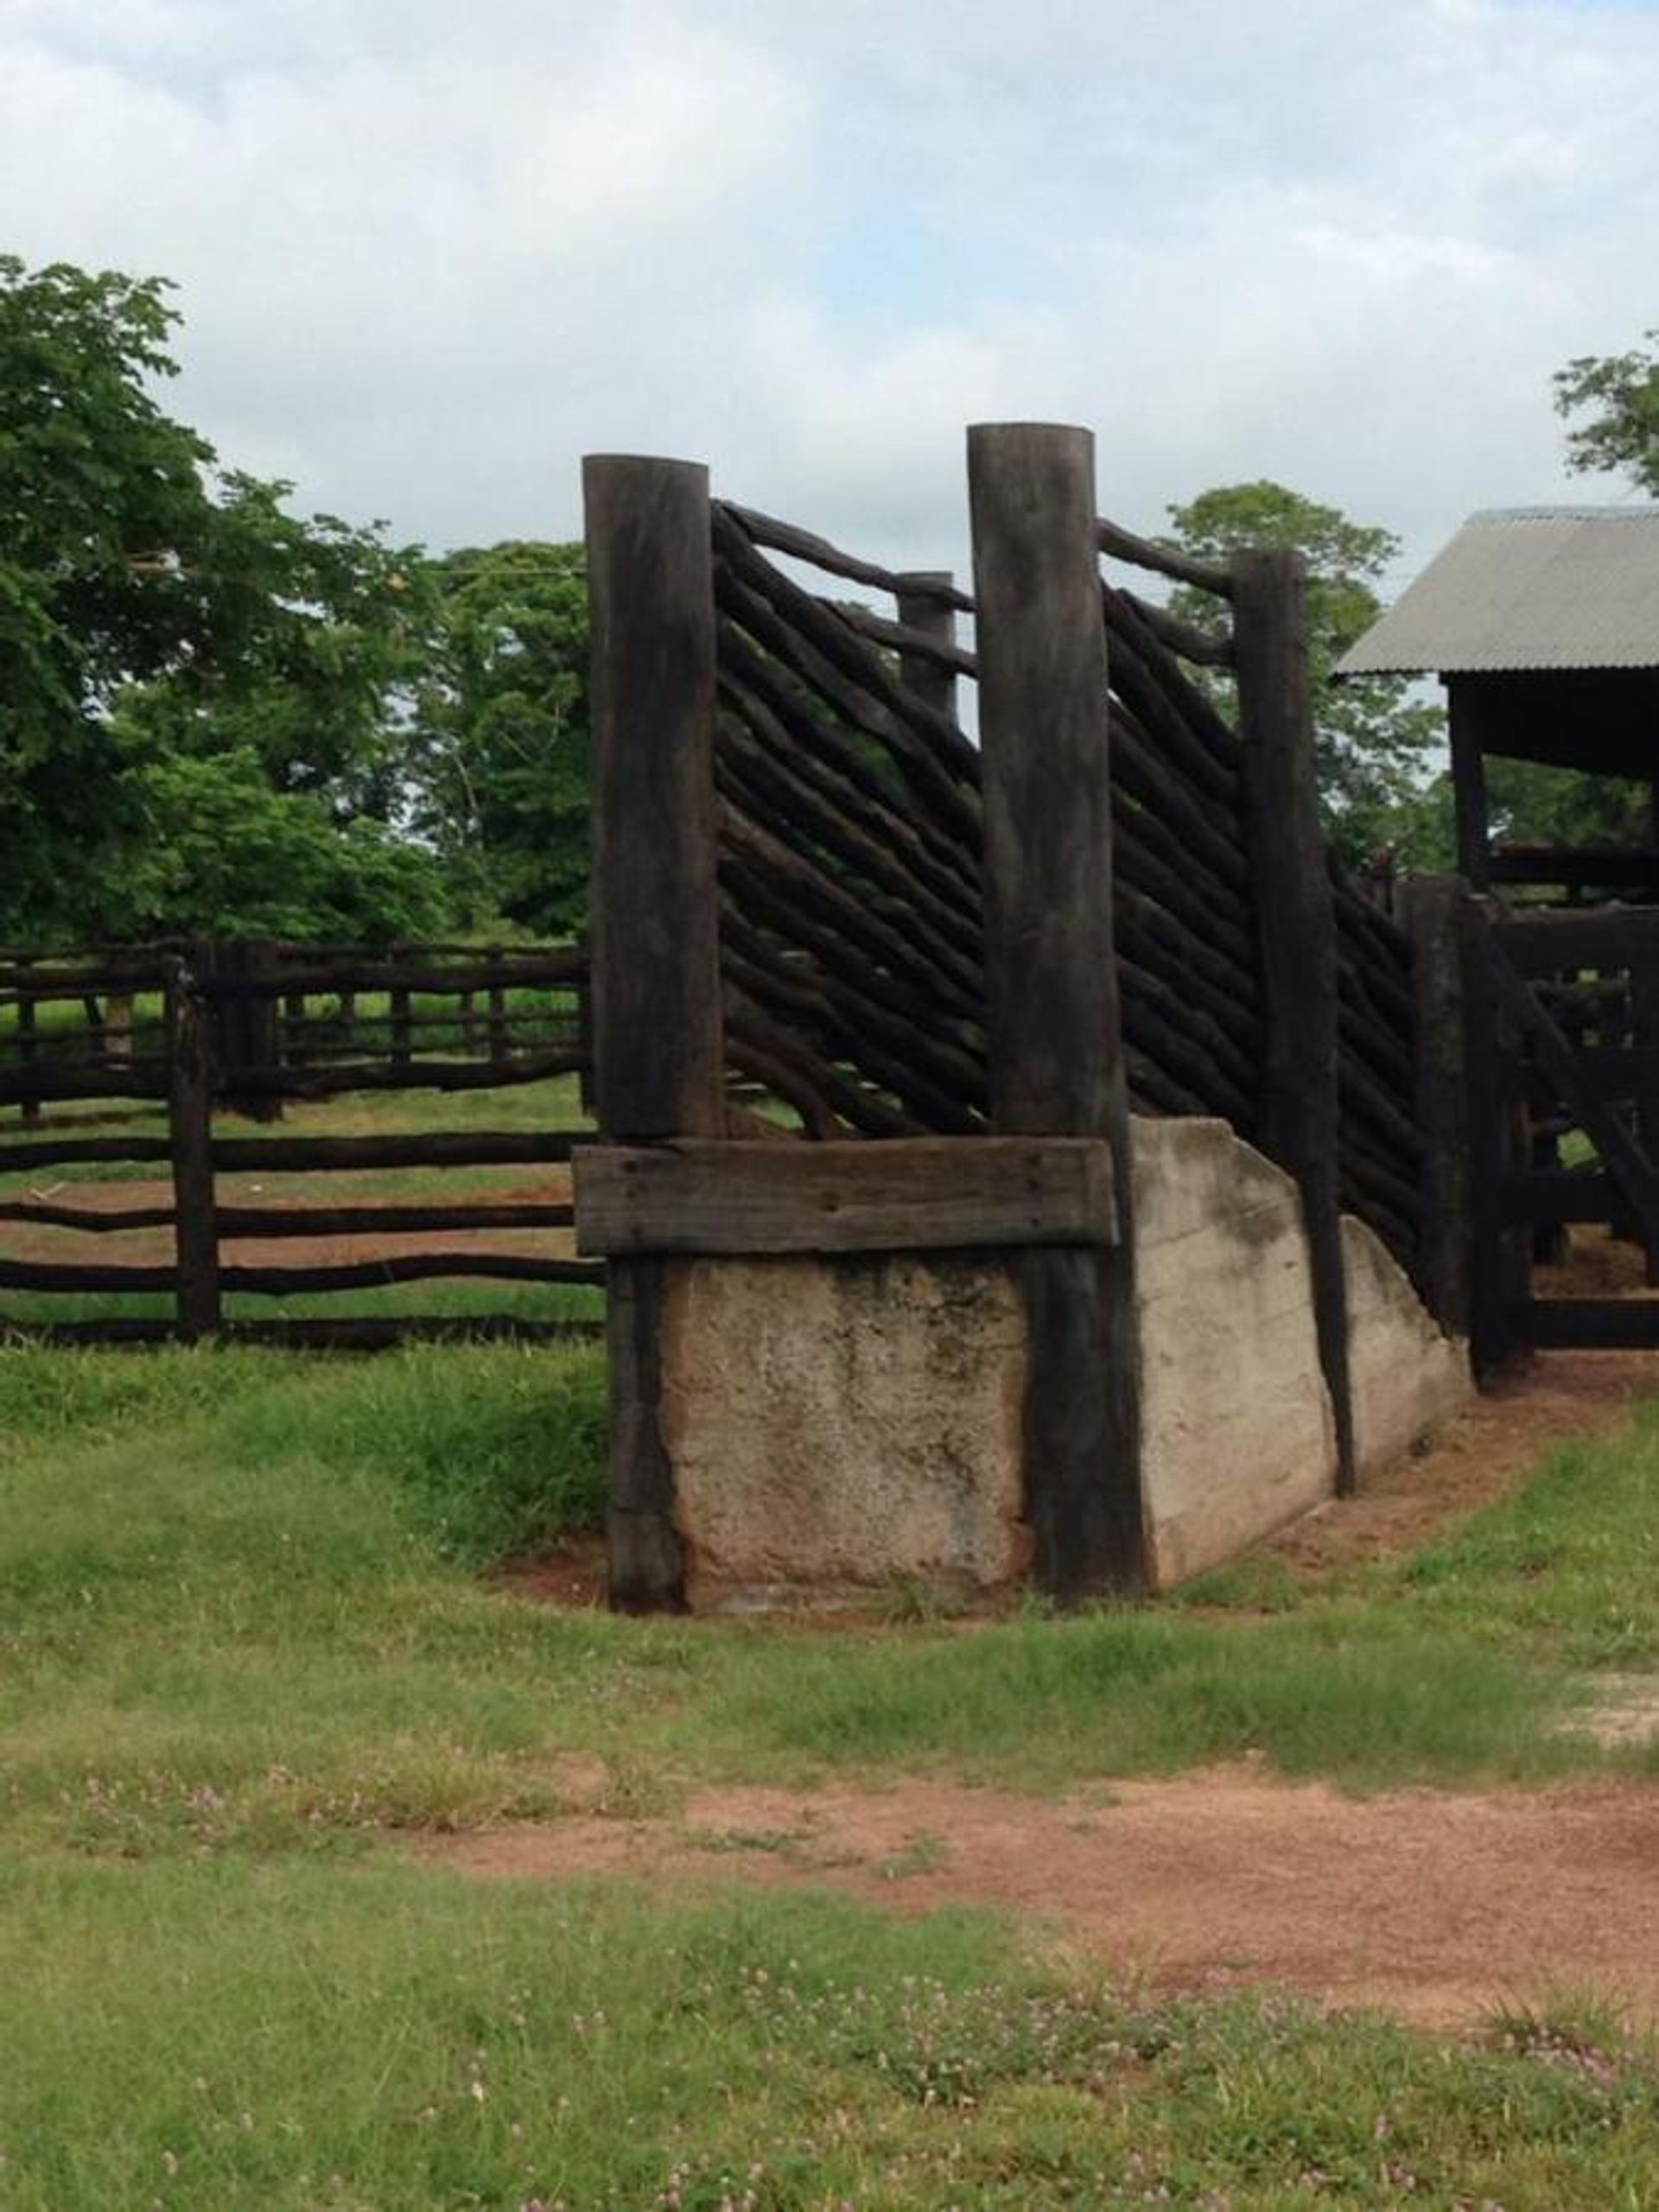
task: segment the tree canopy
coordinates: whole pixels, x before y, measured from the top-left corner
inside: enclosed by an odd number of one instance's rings
[[[426,568],[418,550],[390,546],[382,530],[288,512],[289,486],[221,469],[208,442],[162,411],[153,388],[176,372],[167,345],[177,319],[162,281],[54,265],[30,272],[16,257],[0,257],[0,931],[14,938],[140,935],[165,929],[295,931],[383,936],[435,926],[448,906],[434,856],[398,834],[403,773],[397,703],[428,644]]]
[[[1622,354],[1577,357],[1554,375],[1553,382],[1555,410],[1565,418],[1585,417],[1570,427],[1567,439],[1568,467],[1578,473],[1623,472],[1637,487],[1659,499],[1659,327],[1645,332],[1643,343]]]
[[[1172,542],[1198,557],[1220,563],[1237,550],[1255,546],[1294,547],[1306,556],[1318,772],[1327,830],[1338,851],[1351,864],[1363,865],[1384,849],[1412,861],[1437,861],[1445,855],[1446,809],[1430,781],[1441,720],[1434,708],[1414,702],[1407,679],[1383,677],[1333,684],[1331,673],[1344,652],[1382,612],[1378,584],[1400,546],[1389,531],[1354,522],[1343,513],[1269,480],[1215,487],[1170,510]],[[1208,611],[1200,594],[1179,593],[1179,611],[1201,622]]]

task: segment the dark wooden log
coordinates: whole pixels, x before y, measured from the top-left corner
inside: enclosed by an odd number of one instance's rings
[[[1119,952],[1120,985],[1124,1033],[1140,1049],[1207,1102],[1208,1111],[1224,1116],[1245,1136],[1250,1135],[1255,1107],[1254,1094],[1255,1070],[1213,1025],[1202,1031],[1188,1004],[1124,953]]]
[[[1240,552],[1234,558],[1236,657],[1262,972],[1262,1074],[1257,1141],[1295,1179],[1302,1198],[1321,1366],[1332,1402],[1336,1435],[1338,1495],[1352,1495],[1357,1481],[1344,1266],[1340,1227],[1338,981],[1334,902],[1316,791],[1303,563],[1293,550],[1273,549]]]
[[[731,882],[740,907],[756,899],[760,886],[770,880],[776,911],[782,916],[795,909],[791,927],[799,943],[835,947],[829,957],[846,961],[850,953],[910,982],[924,1000],[933,999],[942,1009],[970,1020],[978,1018],[982,1005],[980,976],[966,957],[937,958],[933,950],[882,916],[826,871],[798,858],[787,845],[744,813],[722,800],[720,813],[721,876]]]
[[[900,607],[908,606],[912,612],[893,621],[859,605],[826,601],[860,635],[899,656],[899,680],[909,688],[931,695],[931,703],[954,718],[956,710],[954,677],[977,675],[977,660],[972,652],[954,643],[954,620],[950,608],[925,597],[907,599],[900,595]],[[932,626],[936,618],[944,618],[938,630]]]
[[[422,964],[417,955],[398,962],[360,953],[325,963],[316,960],[297,969],[284,966],[278,971],[283,995],[389,992],[396,988],[425,995],[455,995],[489,989],[493,982],[522,990],[575,991],[587,973],[587,957],[578,947],[543,953],[504,951],[498,960],[479,955],[476,948],[453,965]],[[200,982],[201,994],[212,1001],[238,999],[250,994],[247,979],[220,973]]]
[[[1489,815],[1482,734],[1474,700],[1465,687],[1452,679],[1447,684],[1448,737],[1453,789],[1458,869],[1471,888],[1484,893],[1491,886]]]
[[[957,645],[956,616],[950,596],[955,583],[950,571],[915,571],[901,576],[896,597],[899,635],[887,640],[899,653],[899,682],[925,702],[931,709],[953,723],[957,721],[957,673],[977,677],[977,660]]]
[[[20,963],[16,1003],[17,1049],[20,1064],[26,1071],[31,1068],[36,1058],[36,1000],[22,978],[27,975],[29,963]],[[38,1126],[41,1110],[40,1100],[26,1097],[22,1103],[21,1117],[24,1126]]]
[[[1154,752],[1141,741],[1126,716],[1114,725],[1114,783],[1166,827],[1185,847],[1192,863],[1230,888],[1242,901],[1249,897],[1249,874],[1242,842],[1242,823],[1197,804]]]
[[[687,462],[591,455],[584,463],[592,644],[593,823],[592,894],[596,1095],[601,1125],[618,1138],[718,1133],[723,1118],[713,769],[715,652],[707,471]]]
[[[724,501],[717,503],[721,515],[735,523],[750,540],[849,580],[897,594],[912,579],[845,552],[817,535],[747,507]],[[956,588],[948,576],[928,576],[925,583],[915,582],[916,590],[950,607],[972,613],[973,601]]]
[[[986,1138],[970,1145],[934,1137],[874,1145],[855,1141],[813,1146],[689,1141],[651,1148],[590,1147],[579,1166],[575,1191],[579,1250],[599,1255],[838,1253],[1109,1245],[1115,1241],[1116,1218],[1109,1148],[1100,1140]]]
[[[1516,1308],[1511,1322],[1516,1337],[1531,1348],[1543,1349],[1659,1350],[1659,1300],[1630,1298],[1603,1299],[1574,1297],[1567,1299],[1532,1299]]]
[[[504,1063],[482,1065],[471,1061],[416,1060],[403,1067],[380,1061],[359,1061],[302,1069],[244,1068],[238,1074],[238,1092],[241,1098],[315,1099],[350,1092],[425,1090],[453,1091],[505,1088],[536,1083],[578,1071],[583,1056],[575,1046],[563,1046],[541,1052],[524,1053]]]
[[[725,1116],[714,758],[716,654],[710,505],[706,470],[683,462],[591,457],[584,464],[592,642],[593,858],[591,890],[595,1094],[599,1119],[608,1135],[629,1139],[721,1135]],[[627,1260],[611,1271],[607,1348],[612,1419],[608,1524],[612,1603],[631,1610],[683,1605],[683,1567],[674,1516],[673,1469],[661,1433],[665,1286],[658,1263]]]
[[[1150,734],[1198,791],[1225,810],[1242,807],[1239,738],[1173,653],[1154,636],[1124,598],[1103,584],[1101,588],[1102,608],[1112,649],[1112,680],[1118,696],[1139,715]]]
[[[1253,1065],[1257,1048],[1254,977],[1243,978],[1245,988],[1239,988],[1240,970],[1179,924],[1163,906],[1142,895],[1120,868],[1115,880],[1115,934],[1121,950],[1189,998],[1202,1021],[1214,1021]]]
[[[1470,1171],[1471,1138],[1466,1090],[1465,1009],[1464,1006],[1462,887],[1455,876],[1408,876],[1399,887],[1401,913],[1412,944],[1419,1039],[1416,1116],[1424,1148],[1421,1195],[1415,1213],[1421,1256],[1416,1278],[1421,1293],[1442,1328],[1457,1337],[1469,1335],[1471,1307],[1470,1262],[1472,1225]]]
[[[866,877],[877,891],[898,901],[911,926],[923,934],[933,959],[956,975],[961,986],[970,989],[983,957],[980,921],[939,899],[887,846],[846,817],[805,779],[798,778],[755,742],[747,731],[723,718],[716,761],[717,779],[741,810],[786,848],[798,849],[804,830],[830,856]]]
[[[732,981],[726,990],[732,1065],[766,1082],[766,1064],[785,1073],[792,1088],[779,1088],[777,1094],[802,1112],[810,1134],[836,1137],[843,1133],[842,1125],[876,1138],[927,1135],[927,1128],[831,1063],[785,1027],[762,997],[749,995]],[[802,1096],[814,1103],[810,1118],[801,1108]]]
[[[1465,1077],[1469,1143],[1467,1154],[1470,1216],[1469,1325],[1471,1363],[1479,1380],[1504,1365],[1524,1344],[1519,1317],[1529,1287],[1528,1238],[1505,1217],[1501,1191],[1525,1163],[1515,1109],[1505,1096],[1504,1068],[1518,1056],[1519,1046],[1499,992],[1498,976],[1506,962],[1495,931],[1479,904],[1465,899],[1459,909],[1465,1024]]]
[[[215,1332],[220,1319],[220,1282],[216,1223],[212,1117],[216,1080],[213,1027],[205,1006],[192,989],[190,972],[181,960],[170,957],[165,971],[166,1018],[169,1060],[169,1133],[175,1222],[175,1269],[160,1271],[163,1280],[157,1287],[175,1289],[178,1335],[188,1343]]]
[[[742,535],[715,514],[715,543],[721,557],[716,575],[722,602],[751,627],[760,603],[772,617],[760,642],[775,651],[837,710],[886,743],[900,771],[931,804],[971,832],[976,812],[973,798],[980,777],[979,756],[955,721],[905,690],[880,654],[835,613],[782,575]]]
[[[1217,905],[1194,892],[1161,849],[1147,839],[1142,819],[1121,806],[1115,813],[1113,832],[1115,889],[1141,902],[1141,916],[1155,915],[1173,941],[1179,937],[1185,954],[1217,988],[1229,991],[1254,1020],[1259,988],[1251,939],[1241,923],[1219,914]]]
[[[953,839],[936,823],[918,815],[911,797],[882,776],[847,733],[817,715],[809,703],[759,656],[742,632],[721,623],[720,689],[728,727],[734,715],[793,780],[809,785],[836,809],[895,855],[943,905],[977,929],[980,908],[979,849]]]
[[[1120,595],[1149,632],[1177,656],[1203,666],[1230,668],[1234,661],[1233,640],[1230,630],[1211,631],[1185,620],[1168,608],[1143,600],[1131,591],[1124,590]]]
[[[168,1093],[165,1061],[147,1060],[113,1067],[102,1061],[61,1064],[41,1059],[26,1069],[0,1069],[0,1103],[52,1103],[110,1098],[142,1100],[164,1098]]]
[[[1104,1140],[1110,1150],[1121,1201],[1120,1243],[1107,1252],[1033,1252],[1020,1263],[1030,1348],[1024,1422],[1027,1497],[1040,1580],[1061,1599],[1141,1587],[1146,1570],[1128,1103],[1113,937],[1109,677],[1096,557],[1093,439],[1084,430],[1013,424],[977,426],[969,435],[983,758],[988,1015],[995,1128],[1007,1135],[1075,1135]]]
[[[498,1205],[473,1204],[383,1205],[355,1204],[334,1208],[217,1205],[216,1224],[220,1244],[240,1238],[291,1238],[397,1233],[538,1230],[571,1227],[575,1217],[569,1203],[525,1201]],[[30,1199],[0,1203],[0,1220],[102,1235],[175,1225],[175,1211],[172,1205],[101,1209],[69,1206]]]
[[[1111,558],[1153,571],[1228,601],[1234,595],[1233,574],[1224,566],[1205,563],[1175,548],[1148,540],[1103,518],[1096,520],[1096,538],[1098,550]]]
[[[207,988],[201,995],[212,1004],[213,1045],[221,1103],[228,1109],[256,1121],[271,1122],[282,1119],[282,1089],[244,1079],[256,1071],[279,1070],[281,1055],[277,1021],[277,996],[272,948],[266,940],[237,939],[199,943],[190,954],[191,971]]]

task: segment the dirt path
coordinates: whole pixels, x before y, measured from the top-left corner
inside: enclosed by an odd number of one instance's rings
[[[1376,2006],[1427,2027],[1465,2028],[1492,2012],[1594,1989],[1626,2007],[1633,2022],[1659,2024],[1659,1790],[1608,1780],[1533,1794],[1408,1791],[1355,1800],[1322,1783],[1292,1786],[1239,1766],[1114,1789],[1058,1802],[914,1780],[884,1791],[752,1789],[695,1795],[679,1822],[620,1820],[577,1812],[559,1822],[441,1840],[423,1852],[472,1876],[558,1880],[602,1872],[694,1886],[728,1878],[830,1888],[906,1913],[963,1904],[1003,1905],[1053,1925],[1061,1941],[1155,1988],[1204,1991],[1271,1980],[1333,2006]]]

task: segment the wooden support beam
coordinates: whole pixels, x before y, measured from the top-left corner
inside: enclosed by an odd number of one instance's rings
[[[1335,911],[1328,855],[1317,809],[1304,568],[1302,556],[1287,549],[1254,549],[1234,555],[1235,652],[1261,975],[1264,1046],[1257,1141],[1299,1184],[1307,1237],[1319,1357],[1336,1425],[1338,1495],[1352,1495],[1357,1481],[1344,1268],[1340,1227],[1338,988]]]
[[[192,987],[191,976],[181,960],[170,956],[165,963],[165,1016],[168,1057],[169,1139],[175,1208],[176,1323],[179,1338],[189,1343],[218,1331],[221,1310],[212,1127],[215,1078],[212,1018]]]
[[[1143,1586],[1147,1540],[1141,1481],[1141,1402],[1128,1104],[1113,932],[1109,678],[1096,553],[1093,438],[1084,429],[999,423],[969,429],[969,461],[979,663],[985,855],[985,947],[993,1122],[999,1134],[1102,1139],[1111,1151],[1119,1198],[1119,1242],[1108,1250],[1033,1251],[1020,1262],[1029,1345],[1024,1431],[1027,1503],[1040,1581],[1065,1600]]]
[[[575,1171],[578,1250],[595,1255],[828,1253],[1109,1245],[1116,1236],[1110,1148],[1100,1140],[1003,1138],[780,1144],[774,1141],[683,1141],[649,1148],[588,1147]]]
[[[1479,902],[1465,899],[1460,907],[1465,1035],[1465,1073],[1470,1217],[1469,1335],[1471,1363],[1478,1381],[1505,1364],[1522,1345],[1517,1316],[1529,1288],[1530,1236],[1505,1211],[1503,1192],[1529,1164],[1522,1144],[1519,1111],[1507,1096],[1503,1070],[1517,1057],[1516,1036],[1500,994],[1499,977],[1506,964],[1497,930]]]
[[[592,833],[592,978],[595,1103],[601,1128],[613,1140],[720,1135],[725,1128],[714,757],[716,652],[709,489],[706,469],[686,461],[591,455],[583,464],[591,623]],[[607,1332],[612,1418],[609,1535],[612,1604],[626,1611],[683,1608],[683,1563],[674,1516],[672,1468],[661,1433],[664,1287],[660,1262],[622,1260],[610,1271]]]
[[[1418,1288],[1443,1330],[1466,1338],[1470,1325],[1471,1197],[1469,1181],[1471,1142],[1466,1084],[1461,910],[1465,890],[1455,875],[1422,875],[1405,878],[1398,888],[1399,913],[1413,946],[1413,976],[1417,1012],[1416,1109],[1425,1150],[1424,1173],[1416,1219],[1419,1255]]]
[[[1448,733],[1453,791],[1459,872],[1472,889],[1482,893],[1490,888],[1491,879],[1488,807],[1483,741],[1476,696],[1456,677],[1446,680]]]
[[[904,626],[932,638],[942,647],[955,648],[957,626],[950,596],[955,582],[950,571],[910,571],[899,575],[896,600],[899,621]],[[958,718],[956,674],[949,665],[918,652],[899,651],[900,682],[936,711],[956,721]]]

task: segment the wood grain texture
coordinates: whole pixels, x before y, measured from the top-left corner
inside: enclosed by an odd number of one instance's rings
[[[1096,1140],[981,1138],[967,1141],[925,1137],[871,1144],[853,1140],[807,1146],[756,1141],[680,1141],[647,1148],[592,1147],[583,1154],[575,1173],[578,1250],[591,1254],[699,1254],[836,1253],[1043,1246],[1104,1246],[1116,1239],[1110,1147]]]
[[[683,461],[592,455],[583,463],[591,620],[592,828],[592,944],[596,1103],[602,1127],[618,1137],[720,1133],[723,1115],[713,772],[715,652],[708,472]]]
[[[188,1342],[213,1332],[221,1319],[221,1305],[212,1136],[212,1115],[216,1075],[212,1025],[207,1010],[192,988],[189,972],[181,960],[169,957],[165,969],[165,1015],[169,1060],[169,1139],[174,1198],[176,1264],[155,1287],[175,1289],[178,1335]]]
[[[1120,1242],[1108,1250],[1029,1251],[1020,1264],[1030,1343],[1023,1430],[1027,1502],[1039,1580],[1063,1600],[1141,1587],[1146,1575],[1146,1535],[1141,1482],[1141,1422],[1126,1077],[1113,932],[1112,817],[1107,647],[1097,563],[1093,440],[1085,431],[1048,425],[995,424],[968,433],[980,683],[985,861],[985,952],[993,1124],[999,1134],[1095,1138],[1110,1147],[1120,1198]]]
[[[1320,1361],[1336,1423],[1338,1495],[1352,1495],[1357,1476],[1344,1264],[1340,1229],[1340,1118],[1338,995],[1334,894],[1318,808],[1307,650],[1305,573],[1301,556],[1285,549],[1243,551],[1234,556],[1235,647],[1262,982],[1262,1069],[1257,1142],[1296,1179],[1303,1203]]]

